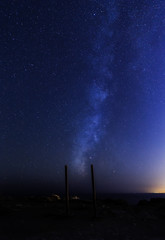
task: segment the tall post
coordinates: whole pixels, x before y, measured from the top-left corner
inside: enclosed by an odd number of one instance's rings
[[[93,198],[93,203],[94,217],[96,217],[96,195],[95,184],[94,173],[93,164],[91,164],[91,172],[92,184]]]
[[[68,178],[68,168],[66,164],[65,167],[65,191],[66,205],[66,215],[69,216],[69,193]]]

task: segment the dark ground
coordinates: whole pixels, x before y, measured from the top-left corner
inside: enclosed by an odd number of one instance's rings
[[[70,215],[68,218],[65,213],[65,202],[62,200],[56,200],[56,197],[51,197],[37,197],[11,198],[1,197],[0,202],[0,240],[19,239],[24,240],[54,240],[71,239],[76,240],[81,239],[88,240],[118,240],[129,240],[134,239],[139,240],[143,240],[147,239],[152,240],[165,240],[165,199],[152,199],[149,201],[144,200],[139,202],[137,205],[129,205],[123,200],[105,200],[97,201],[97,218],[93,217],[92,201],[71,200],[70,205]]]

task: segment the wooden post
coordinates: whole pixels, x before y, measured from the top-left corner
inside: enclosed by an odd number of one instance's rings
[[[66,215],[69,216],[69,193],[68,178],[68,168],[66,164],[65,167],[65,191],[66,205]]]
[[[92,184],[93,198],[93,203],[94,217],[96,217],[96,195],[95,184],[94,173],[93,164],[91,164],[91,172]]]

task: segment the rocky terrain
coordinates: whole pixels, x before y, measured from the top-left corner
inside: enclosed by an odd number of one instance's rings
[[[48,197],[24,197],[20,198],[4,197],[0,197],[0,240],[7,240],[11,239],[24,240],[61,240],[65,239],[96,240],[129,240],[133,239],[138,240],[165,240],[165,199],[154,198],[149,201],[145,200],[141,200],[137,205],[129,205],[125,200],[114,200],[110,199],[104,200],[97,200],[97,216],[93,217],[93,209],[91,201],[84,201],[74,197],[70,202],[70,212],[69,216],[66,216],[65,207],[65,201],[60,199],[57,195],[55,195]]]

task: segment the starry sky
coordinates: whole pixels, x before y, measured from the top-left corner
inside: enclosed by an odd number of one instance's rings
[[[114,192],[165,192],[165,0],[159,0],[37,0],[0,0],[0,7],[0,145],[0,193],[20,191],[29,192],[51,192],[64,190],[64,164],[68,165],[71,191],[88,191],[90,187],[90,163],[94,164],[97,191],[105,193]]]

